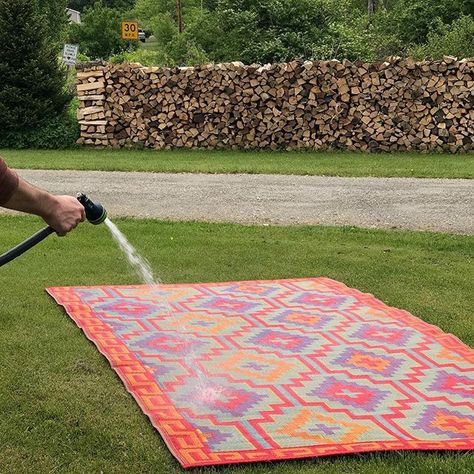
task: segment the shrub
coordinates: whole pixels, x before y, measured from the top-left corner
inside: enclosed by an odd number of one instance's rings
[[[448,55],[454,56],[461,58],[474,57],[474,19],[470,16],[463,16],[456,20],[449,25],[438,23],[428,35],[428,40],[425,44],[411,49],[411,53],[415,58],[420,59],[428,58],[435,59],[442,59],[443,56]]]
[[[68,0],[68,7],[82,12],[87,8],[93,5],[98,0]],[[134,0],[104,0],[105,4],[110,7],[115,8],[122,10],[128,9],[132,7],[134,3]]]
[[[201,47],[197,45],[193,39],[184,34],[178,34],[168,46],[165,50],[165,52],[168,56],[173,58],[174,62],[179,66],[190,66],[207,63],[209,61],[208,57]]]
[[[82,16],[82,23],[71,25],[69,36],[69,41],[79,44],[80,51],[92,59],[107,59],[112,55],[117,54],[128,49],[137,49],[137,42],[129,42],[121,39],[121,26],[122,16],[120,12],[106,6],[101,2],[97,2],[91,7],[87,8],[85,12]]]
[[[112,63],[123,63],[128,62],[132,63],[134,62],[142,64],[144,66],[166,66],[171,67],[176,65],[174,59],[169,56],[162,50],[150,50],[141,49],[131,52],[122,52],[110,57],[109,60]]]
[[[18,149],[29,148],[62,149],[74,147],[76,141],[79,137],[79,126],[76,119],[67,114],[62,115],[64,116],[55,117],[39,128],[31,130],[27,129],[19,131],[9,131],[0,135],[0,148],[14,148]]]
[[[463,0],[399,0],[391,13],[391,19],[403,43],[408,45],[415,44],[420,44],[425,42],[428,34],[431,30],[433,25],[438,21],[445,23],[450,23],[461,16],[465,7]]]

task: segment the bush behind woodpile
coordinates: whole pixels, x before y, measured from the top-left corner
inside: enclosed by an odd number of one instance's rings
[[[64,149],[77,147],[76,142],[79,137],[79,127],[76,119],[64,113],[62,116],[54,117],[41,127],[32,129],[25,129],[18,131],[7,131],[0,134],[0,148],[25,149],[31,148],[38,149]]]
[[[410,59],[392,58],[384,62],[369,63],[342,61],[294,61],[289,63],[245,66],[238,62],[182,68],[146,68],[136,64],[112,65],[100,62],[83,66],[78,73],[78,89],[80,104],[78,115],[81,131],[80,144],[118,147],[135,145],[160,149],[167,148],[320,149],[328,148],[369,151],[419,150],[424,151],[469,151],[473,149],[474,131],[474,59],[445,58],[441,61],[414,61]]]

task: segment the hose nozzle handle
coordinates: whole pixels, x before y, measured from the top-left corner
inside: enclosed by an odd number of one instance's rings
[[[85,210],[87,220],[92,224],[96,225],[102,223],[107,217],[107,213],[103,207],[100,203],[95,203],[89,199],[86,195],[82,193],[78,193],[76,197],[77,197],[78,201],[82,204]]]

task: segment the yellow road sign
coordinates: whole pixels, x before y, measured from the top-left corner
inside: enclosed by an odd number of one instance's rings
[[[137,40],[139,39],[138,32],[138,22],[132,21],[122,21],[121,26],[121,35],[122,39],[127,40]]]

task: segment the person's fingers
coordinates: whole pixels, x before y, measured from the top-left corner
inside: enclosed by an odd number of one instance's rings
[[[74,198],[70,196],[56,196],[57,205],[49,217],[45,219],[48,224],[51,225],[56,232],[58,236],[64,236],[75,228],[86,219],[86,215],[84,207]]]
[[[56,231],[57,235],[61,237],[65,236],[71,231],[77,227],[80,222],[77,218],[75,220],[65,223],[62,224],[60,229]]]

